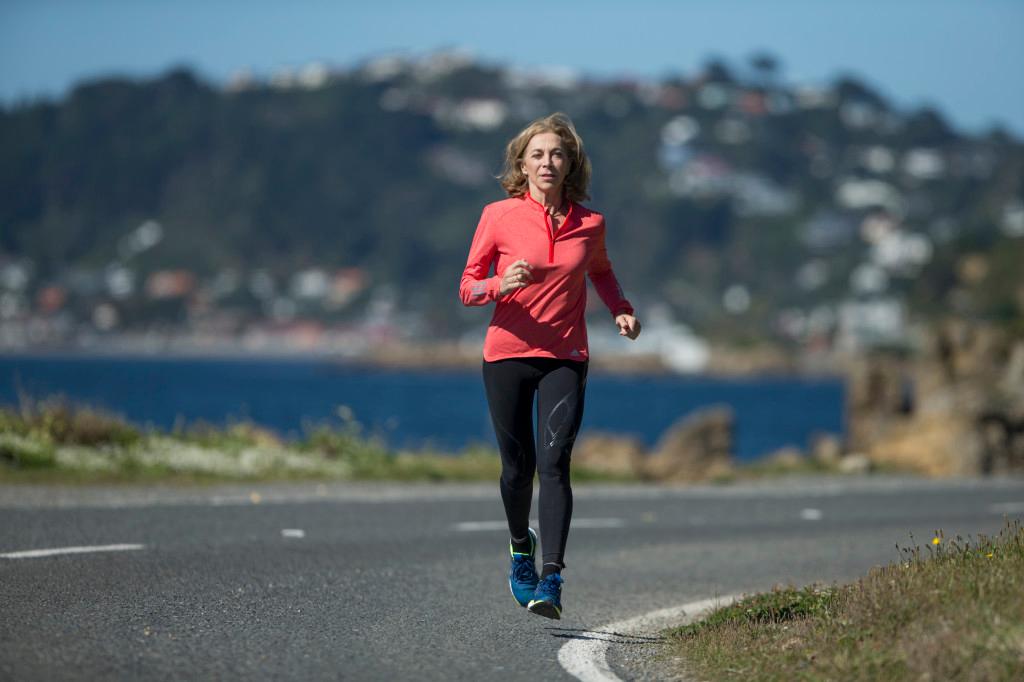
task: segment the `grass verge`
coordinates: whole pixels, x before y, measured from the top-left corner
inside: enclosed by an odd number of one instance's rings
[[[714,612],[702,621],[667,632],[668,655],[685,661],[687,672],[703,680],[1024,680],[1024,528],[1019,521],[1008,521],[997,536],[947,540],[940,531],[922,547],[899,548],[900,561],[874,570],[853,584],[828,587],[780,588],[768,593],[750,596]]]
[[[19,408],[0,408],[0,482],[112,483],[125,482],[209,483],[235,481],[324,480],[381,481],[496,481],[500,474],[500,461],[495,448],[471,446],[456,454],[433,450],[393,451],[379,438],[365,434],[349,408],[339,407],[335,418],[326,422],[304,424],[301,438],[286,441],[273,432],[250,422],[237,422],[222,428],[201,422],[177,425],[170,433],[137,427],[118,416],[56,397],[37,402],[23,399]],[[579,481],[606,481],[622,479],[579,467],[573,472]]]
[[[245,420],[222,427],[203,422],[177,424],[169,433],[133,425],[114,413],[74,404],[59,396],[36,401],[23,396],[19,408],[0,407],[0,482],[114,483],[119,482],[203,483],[225,481],[322,480],[429,481],[494,481],[500,476],[500,462],[495,448],[477,444],[455,453],[426,449],[415,451],[391,451],[380,438],[366,434],[349,408],[340,405],[331,421],[304,424],[300,439],[285,440],[269,429]],[[782,461],[769,459],[737,464],[729,472],[709,481],[720,484],[784,476],[838,473],[838,468],[803,457]],[[580,483],[626,483],[642,481],[639,474],[617,471],[581,460],[573,465],[573,481]]]

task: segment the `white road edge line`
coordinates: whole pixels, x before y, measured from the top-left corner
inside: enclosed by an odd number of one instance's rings
[[[11,559],[34,558],[44,557],[67,554],[77,554],[101,552],[124,551],[131,551],[144,549],[145,546],[141,544],[116,544],[112,545],[90,546],[79,546],[47,549],[19,551],[0,554],[0,558]]]
[[[571,529],[588,529],[621,528],[626,525],[624,520],[620,518],[572,518]],[[508,526],[507,521],[473,521],[456,523],[453,527],[456,531],[467,532],[507,530]],[[538,523],[535,519],[530,521],[532,527],[537,527]]]
[[[567,672],[583,682],[622,682],[621,678],[613,673],[607,661],[608,645],[617,639],[644,631],[654,631],[691,622],[697,617],[710,610],[730,604],[737,599],[736,594],[692,602],[679,606],[653,611],[630,619],[609,624],[595,630],[582,632],[577,639],[572,639],[561,647],[558,656],[559,663]]]

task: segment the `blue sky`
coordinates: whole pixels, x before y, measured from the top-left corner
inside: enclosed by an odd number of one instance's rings
[[[384,53],[424,54],[440,48],[465,48],[484,60],[523,67],[566,66],[597,76],[660,76],[669,73],[693,73],[712,55],[739,66],[755,51],[764,50],[779,58],[787,82],[825,83],[842,72],[862,77],[900,108],[935,105],[959,128],[976,133],[999,121],[1024,138],[1024,0],[818,0],[564,1],[553,3],[416,2],[379,0],[375,3],[160,0],[3,0],[0,4],[0,101],[8,103],[36,96],[59,97],[77,80],[113,73],[149,77],[177,64],[191,66],[209,79],[220,80],[245,67],[258,74],[319,59],[341,67]]]

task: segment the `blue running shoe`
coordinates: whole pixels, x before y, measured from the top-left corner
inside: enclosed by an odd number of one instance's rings
[[[533,529],[529,527],[528,532],[530,540],[530,553],[515,552],[510,541],[511,566],[509,576],[509,584],[511,592],[520,606],[526,607],[534,595],[539,579],[535,563],[535,555],[537,544],[537,535]]]
[[[560,619],[562,608],[560,599],[563,580],[559,573],[553,573],[540,581],[533,597],[527,606],[530,612],[552,619]]]

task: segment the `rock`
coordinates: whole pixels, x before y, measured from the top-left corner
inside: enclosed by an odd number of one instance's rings
[[[1017,400],[1024,399],[1024,340],[1014,342],[1013,348],[1008,353],[1009,357],[1007,361],[1005,369],[1001,378],[1001,387],[1008,394]]]
[[[977,427],[982,446],[981,472],[987,474],[1003,474],[1024,471],[1024,406],[1011,406],[994,406],[981,413],[977,420]]]
[[[839,437],[833,434],[817,434],[813,437],[811,447],[811,459],[821,465],[830,468],[835,468],[839,463],[843,453],[842,443]]]
[[[919,389],[904,359],[898,356],[877,353],[866,356],[853,366],[847,381],[847,416],[851,448],[861,450],[877,439],[879,428],[890,422],[910,418],[917,409],[915,391]]]
[[[794,469],[800,467],[805,461],[804,455],[798,448],[791,446],[786,446],[775,451],[761,458],[758,463],[764,465],[775,468],[790,469]]]
[[[859,453],[850,453],[840,459],[838,463],[838,468],[841,473],[853,475],[869,473],[872,467],[871,461],[866,454]]]
[[[847,442],[849,449],[866,454],[873,462],[933,476],[1000,474],[1024,471],[1024,341],[1019,336],[983,322],[951,318],[925,333],[914,354],[875,351],[853,361],[847,383]]]
[[[638,438],[598,433],[591,433],[580,437],[574,446],[572,456],[574,468],[584,469],[596,473],[613,476],[630,477],[636,475],[644,458],[644,447]]]
[[[936,477],[944,476],[973,475],[981,472],[982,450],[981,437],[971,417],[943,413],[925,414],[906,423],[890,425],[884,437],[872,444],[866,453],[873,463],[887,465]]]
[[[731,407],[723,406],[712,406],[690,414],[679,420],[663,434],[651,455],[639,462],[639,473],[643,478],[660,481],[701,481],[726,475],[732,472],[734,417]]]

